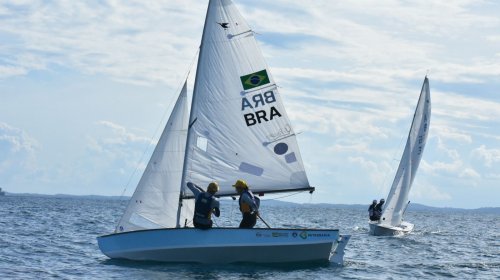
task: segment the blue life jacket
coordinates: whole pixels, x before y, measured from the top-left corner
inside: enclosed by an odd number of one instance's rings
[[[214,199],[212,195],[206,192],[199,194],[195,202],[195,213],[194,218],[198,221],[208,221],[211,219],[212,207],[211,207],[213,199]]]
[[[252,192],[248,190],[246,190],[240,195],[239,199],[240,211],[243,213],[251,213],[252,211],[252,207],[242,200],[243,195],[246,193],[249,195],[255,205],[257,209],[257,211],[260,206],[260,200],[258,197],[254,196]]]

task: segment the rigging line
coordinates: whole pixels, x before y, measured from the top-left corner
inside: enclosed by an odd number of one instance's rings
[[[268,145],[273,143],[276,142],[283,140],[283,139],[298,135],[298,133],[293,133],[285,136],[283,136],[272,141],[264,142],[263,143],[264,146],[268,146]]]
[[[156,135],[157,135],[158,131],[162,126],[163,121],[165,118],[168,112],[170,112],[168,109],[171,107],[173,102],[177,100],[177,98],[175,98],[171,100],[169,104],[166,108],[161,119],[156,128],[154,133],[150,140],[149,145],[147,145],[134,170],[128,180],[119,198],[123,198],[131,182],[138,170],[139,164],[144,161],[143,160],[147,152],[150,148]],[[198,46],[198,48],[187,70],[183,76],[183,78],[181,81],[185,81],[188,79],[190,72],[199,53],[200,48]],[[180,90],[180,89],[184,84],[184,82],[180,82],[180,86],[178,86],[174,92],[176,95]]]
[[[272,200],[274,200],[288,197],[300,194],[301,193],[303,193],[303,191],[299,191],[301,192],[296,192],[286,195],[278,197],[266,199],[261,199],[261,201]]]
[[[230,221],[234,220],[233,219],[233,215],[234,205],[236,199],[235,198],[233,199],[232,197],[231,201],[232,199],[230,214]]]

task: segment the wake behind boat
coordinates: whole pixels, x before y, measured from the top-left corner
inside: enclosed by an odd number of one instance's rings
[[[270,263],[320,261],[331,261],[338,264],[343,264],[344,249],[350,236],[340,236],[338,229],[260,229],[216,228],[205,230],[192,228],[194,205],[193,193],[185,186],[190,182],[204,186],[215,180],[220,185],[217,196],[237,196],[232,184],[236,179],[243,178],[248,182],[254,194],[306,191],[313,192],[315,188],[310,186],[301,157],[296,137],[281,100],[281,95],[254,37],[253,32],[230,0],[210,0],[201,43],[194,89],[188,119],[187,81],[183,87],[159,141],[131,199],[113,234],[98,237],[98,245],[102,252],[110,258],[174,262],[225,263],[241,262]]]
[[[429,130],[431,111],[431,104],[429,84],[427,75],[424,80],[419,98],[412,122],[403,154],[390,191],[387,200],[387,202],[379,220],[369,222],[370,234],[375,235],[382,235],[386,236],[406,234],[413,230],[414,225],[408,222],[403,221],[403,216],[409,203],[408,199],[410,190],[423,154]]]

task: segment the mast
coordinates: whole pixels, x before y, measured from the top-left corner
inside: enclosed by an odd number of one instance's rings
[[[209,3],[207,9],[202,37],[200,45],[200,50],[198,58],[195,80],[191,102],[190,114],[185,148],[182,175],[180,189],[179,199],[179,203],[177,211],[177,226],[175,227],[180,227],[180,218],[181,214],[182,202],[184,195],[183,186],[186,184],[185,179],[187,167],[187,162],[186,158],[188,153],[190,138],[191,128],[195,121],[193,121],[193,112],[192,108],[195,98],[196,91],[197,87],[197,79],[200,69],[199,65],[200,65],[201,58],[203,54],[203,48],[201,47],[203,44],[205,36],[208,16],[211,6],[212,0],[209,0]]]

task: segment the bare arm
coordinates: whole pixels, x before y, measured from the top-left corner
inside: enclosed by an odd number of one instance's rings
[[[211,206],[213,210],[214,215],[217,217],[221,216],[220,215],[220,204],[219,202],[215,197],[212,201]]]

